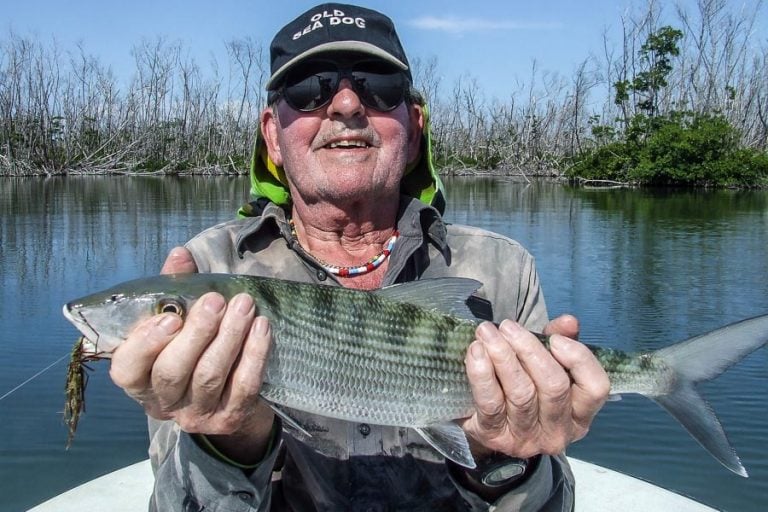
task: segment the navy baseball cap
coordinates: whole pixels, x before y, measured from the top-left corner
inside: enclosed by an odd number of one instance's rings
[[[287,71],[297,64],[312,56],[337,52],[361,54],[381,59],[402,70],[412,83],[412,78],[407,58],[390,18],[376,11],[358,6],[333,3],[319,5],[307,11],[286,25],[276,34],[270,46],[271,68],[271,76],[266,85],[266,90],[275,90]]]

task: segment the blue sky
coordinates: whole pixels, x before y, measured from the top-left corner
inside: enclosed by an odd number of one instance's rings
[[[444,89],[462,75],[476,77],[486,95],[504,98],[517,89],[516,81],[529,82],[534,59],[540,72],[554,72],[569,77],[577,66],[591,54],[601,55],[603,32],[619,30],[621,15],[633,9],[641,9],[645,2],[638,0],[561,0],[557,1],[503,0],[480,1],[434,0],[372,0],[358,3],[381,11],[393,18],[409,57],[425,59],[436,57]],[[0,19],[0,42],[12,30],[20,35],[36,37],[49,42],[55,38],[60,48],[71,48],[79,42],[104,64],[110,65],[119,76],[132,71],[131,48],[145,38],[165,37],[170,41],[179,41],[205,70],[212,54],[224,63],[224,42],[237,38],[251,37],[267,47],[273,35],[283,24],[318,3],[314,1],[260,0],[133,0],[129,2],[104,0],[6,0]]]

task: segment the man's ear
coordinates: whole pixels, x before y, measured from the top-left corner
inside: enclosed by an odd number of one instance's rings
[[[260,118],[260,130],[265,142],[268,154],[273,163],[279,167],[283,166],[283,161],[277,135],[279,121],[273,107],[268,106],[262,110]]]
[[[409,125],[410,123],[408,134],[409,138],[408,143],[408,164],[413,164],[419,160],[421,149],[421,143],[425,120],[424,115],[423,107],[418,104],[409,105]]]

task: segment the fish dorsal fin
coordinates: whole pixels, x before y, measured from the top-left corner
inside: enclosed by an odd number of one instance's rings
[[[466,303],[469,296],[483,285],[477,280],[466,278],[450,277],[444,278],[427,279],[392,285],[372,292],[377,295],[392,300],[415,305],[422,308],[431,309],[469,320],[476,320]]]
[[[476,467],[465,433],[456,423],[450,422],[440,424],[436,424],[425,427],[418,427],[414,429],[436,450],[445,457],[460,465],[471,469]]]

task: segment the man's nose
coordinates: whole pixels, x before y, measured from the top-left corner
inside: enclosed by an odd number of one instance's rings
[[[335,115],[347,117],[363,114],[365,109],[358,94],[355,92],[349,79],[343,78],[339,84],[339,86],[330,103],[328,109],[328,114],[331,116]]]

